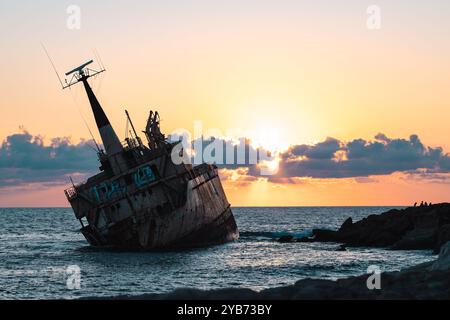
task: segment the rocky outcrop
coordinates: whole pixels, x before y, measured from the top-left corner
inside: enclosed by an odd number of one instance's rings
[[[430,206],[412,207],[400,210],[394,209],[379,215],[372,215],[357,222],[353,222],[350,218],[346,220],[338,231],[323,230],[319,229],[313,230],[313,237],[306,239],[299,239],[298,242],[308,241],[331,242],[338,242],[350,246],[385,247],[392,249],[404,250],[421,249],[432,249],[437,253],[442,245],[446,242],[450,240],[450,204],[445,203]]]
[[[434,250],[435,252],[439,252],[441,247],[450,240],[450,224],[447,224],[441,227],[440,227],[438,232],[437,239]]]
[[[431,267],[430,268],[431,271],[445,271],[443,272],[450,270],[450,242],[447,242],[446,244],[442,246],[440,254],[438,259],[432,263]]]
[[[437,260],[419,265],[402,271],[380,273],[380,289],[369,289],[367,285],[368,279],[373,274],[367,274],[335,281],[315,279],[306,279],[298,281],[293,285],[267,289],[259,292],[248,289],[237,288],[213,290],[179,289],[167,294],[150,294],[130,297],[130,296],[115,297],[115,299],[139,299],[176,300],[256,300],[293,300],[300,299],[304,300],[343,299],[377,299],[381,300],[390,299],[427,299],[446,300],[450,299],[450,241],[443,248]]]
[[[282,236],[276,241],[283,243],[292,242],[294,241],[294,237],[291,235],[284,235],[286,236]]]

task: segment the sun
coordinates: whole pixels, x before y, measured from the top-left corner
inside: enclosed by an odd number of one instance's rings
[[[287,128],[280,123],[273,120],[269,120],[261,119],[262,120],[257,120],[251,125],[249,135],[253,145],[257,147],[261,147],[267,150],[275,152],[280,152],[284,151],[289,147],[288,132]]]
[[[289,124],[293,121],[289,117],[290,111],[295,107],[286,98],[280,97],[276,99],[272,97],[260,97],[241,102],[239,108],[241,113],[240,122],[243,126],[246,136],[252,141],[252,145],[264,148],[270,151],[281,151],[285,150],[289,147],[289,143],[293,140],[292,134],[292,130],[289,130]]]

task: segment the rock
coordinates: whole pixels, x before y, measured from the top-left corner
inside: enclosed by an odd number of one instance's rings
[[[444,271],[450,271],[450,241],[448,242],[442,246],[438,259],[432,264],[431,269],[433,271],[439,271],[437,270]]]
[[[399,250],[408,250],[425,249],[434,248],[436,241],[436,235],[437,229],[431,228],[425,229],[416,228],[406,233],[399,241],[397,241],[390,249]]]
[[[349,217],[349,218],[345,220],[343,224],[341,226],[339,230],[340,231],[344,231],[351,227],[353,225],[353,221],[351,217]]]
[[[347,249],[345,245],[341,245],[335,250],[338,251],[347,251]]]
[[[168,293],[158,294],[153,293],[140,295],[130,296],[100,297],[94,297],[80,298],[83,300],[101,300],[105,299],[112,300],[232,300],[254,300],[259,298],[260,294],[254,290],[243,288],[230,288],[210,290],[204,290],[189,288],[180,288]]]
[[[315,241],[326,242],[339,242],[338,232],[330,230],[320,229],[314,229],[313,232],[314,239]]]
[[[257,299],[262,300],[268,299],[273,300],[282,300],[295,294],[295,288],[292,286],[284,286],[282,287],[278,287],[266,289],[261,291],[258,296]]]
[[[281,243],[293,242],[294,241],[294,237],[291,235],[284,235],[286,236],[281,236],[277,241]]]
[[[338,231],[334,231],[318,229],[313,230],[314,240],[320,242],[337,242],[343,243],[347,246],[382,247],[401,250],[424,249],[433,249],[436,253],[443,244],[450,239],[450,204],[445,203],[430,206],[416,207],[412,207],[399,210],[395,209],[378,215],[371,215],[359,221],[354,222],[349,218],[344,222]]]
[[[328,280],[318,279],[305,279],[296,282],[294,286],[295,290],[293,295],[289,297],[289,299],[302,300],[311,300],[330,299],[330,294],[333,290],[336,284],[336,282]]]
[[[437,235],[437,240],[434,249],[434,253],[439,253],[441,247],[450,240],[450,224],[445,224],[439,228]]]
[[[231,297],[236,300],[250,300],[257,299],[258,293],[250,289],[242,288],[224,288],[226,289],[209,290],[187,289],[178,289],[168,294],[163,298],[166,300],[184,300],[188,299],[199,300],[227,300]]]

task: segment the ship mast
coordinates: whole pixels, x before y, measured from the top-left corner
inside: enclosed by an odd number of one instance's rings
[[[123,149],[122,145],[110,122],[88,82],[88,78],[92,77],[100,73],[105,71],[105,69],[98,71],[87,68],[87,66],[93,62],[93,59],[83,64],[66,73],[66,76],[73,75],[69,82],[66,79],[66,84],[63,89],[67,88],[77,83],[82,82],[89,100],[95,120],[98,129],[107,155],[111,156],[115,154],[120,153]]]

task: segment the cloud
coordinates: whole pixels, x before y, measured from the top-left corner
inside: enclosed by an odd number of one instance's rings
[[[291,146],[288,151],[281,155],[280,168],[277,176],[282,177],[340,178],[361,177],[390,174],[396,172],[409,172],[424,168],[426,173],[443,173],[450,172],[450,157],[440,147],[434,148],[424,146],[417,135],[411,135],[409,139],[391,139],[382,134],[378,134],[372,142],[361,139],[356,139],[346,143],[329,137],[323,142],[312,145],[301,145]]]
[[[91,141],[82,140],[77,144],[71,143],[70,139],[65,137],[52,139],[49,145],[45,145],[42,136],[34,136],[25,131],[24,132],[11,135],[4,140],[0,147],[0,187],[27,185],[27,184],[38,183],[45,185],[66,184],[68,180],[68,175],[83,176],[93,173],[97,170],[98,166],[96,154],[91,145]]]
[[[228,169],[224,168],[219,170],[220,179],[224,182],[231,182],[234,188],[235,187],[246,187],[257,181],[258,181],[259,178],[255,176],[249,175],[248,174],[248,168]]]
[[[319,160],[322,159],[326,160],[328,159],[332,159],[337,151],[341,149],[341,143],[339,140],[329,137],[323,142],[318,143],[315,145],[296,145],[291,147],[288,152],[282,155],[282,158],[303,156],[309,159],[315,159]]]
[[[261,169],[249,159],[257,156],[257,150],[248,139],[243,138],[236,141],[216,139],[202,142],[203,151],[214,141],[222,143],[218,157],[213,153],[214,158],[222,160],[222,164],[218,164],[223,179],[242,186],[252,184],[260,178],[266,179],[270,182],[281,184],[292,184],[305,183],[307,178],[326,179],[355,178],[356,182],[373,182],[373,176],[391,174],[395,172],[401,172],[409,174],[416,179],[435,181],[448,181],[448,173],[450,173],[450,156],[439,147],[426,147],[415,134],[406,139],[398,138],[394,139],[380,133],[372,140],[356,139],[346,142],[330,137],[321,142],[311,145],[301,144],[292,146],[286,151],[278,155],[279,169],[277,174],[270,176],[261,176]],[[97,172],[99,165],[92,141],[81,140],[77,143],[72,143],[69,138],[54,138],[46,145],[42,136],[34,136],[25,131],[7,137],[0,146],[0,188],[24,187],[37,184],[47,187],[67,184],[69,175],[80,181]],[[236,162],[238,149],[243,151],[243,163],[227,164],[227,152],[233,151],[232,159]],[[267,154],[267,150],[261,149],[262,154]]]
[[[446,184],[446,185],[450,184],[450,173],[438,173],[430,172],[426,170],[417,170],[417,171],[404,174],[405,175],[400,178],[402,179],[409,182],[413,182],[415,183],[419,182],[423,183]]]
[[[248,168],[251,170],[257,170],[256,165],[260,161],[273,159],[271,152],[261,147],[255,147],[250,139],[243,137],[234,140],[225,138],[207,137],[201,137],[190,142],[187,140],[184,141],[184,149],[190,156],[189,161],[195,165],[205,162],[216,164],[219,168],[231,169]],[[174,135],[174,134],[169,137],[170,142],[176,142],[182,140],[182,135]],[[184,139],[188,139],[186,135],[184,135]]]
[[[321,142],[311,145],[305,144],[293,145],[285,152],[278,155],[279,165],[278,173],[271,176],[265,176],[272,183],[300,183],[302,178],[334,179],[339,178],[355,178],[358,183],[374,182],[373,176],[391,174],[395,172],[413,172],[417,170],[422,170],[422,175],[434,173],[443,173],[450,172],[450,156],[439,147],[426,147],[417,135],[411,135],[408,139],[387,137],[384,133],[378,133],[373,140],[356,139],[346,142],[330,137]],[[202,140],[203,151],[214,142],[222,146],[219,157],[213,157],[218,161],[217,166],[222,169],[230,169],[247,168],[246,175],[262,177],[260,167],[249,161],[249,154],[258,152],[248,139],[240,139],[236,142],[220,139]],[[236,149],[245,150],[245,161],[240,163],[226,164],[227,150],[233,150],[234,154],[231,158],[236,159]],[[262,154],[267,154],[267,150],[261,149]]]

